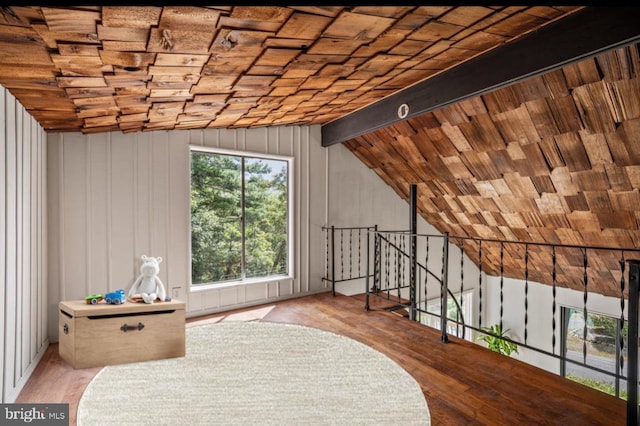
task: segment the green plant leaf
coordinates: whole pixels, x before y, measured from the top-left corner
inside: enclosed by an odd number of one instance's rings
[[[510,329],[502,330],[500,324],[495,324],[488,327],[481,327],[481,329],[487,333],[477,338],[487,344],[487,348],[491,350],[508,356],[512,353],[518,353],[517,345],[514,343],[503,339],[502,337],[506,337],[506,334]]]

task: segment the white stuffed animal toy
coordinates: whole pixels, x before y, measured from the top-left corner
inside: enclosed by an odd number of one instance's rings
[[[141,255],[142,263],[140,268],[141,274],[134,282],[128,293],[128,297],[132,297],[136,294],[140,294],[144,302],[148,304],[152,303],[157,299],[164,301],[166,297],[166,293],[164,285],[158,276],[159,270],[159,265],[162,261],[162,257],[155,258]]]

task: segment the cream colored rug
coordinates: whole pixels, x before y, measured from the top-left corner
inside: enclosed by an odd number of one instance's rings
[[[79,426],[101,425],[376,425],[430,425],[430,416],[427,404],[418,384],[405,370],[385,355],[355,340],[336,334],[303,326],[254,321],[250,322],[224,322],[186,328],[186,357],[109,366],[103,368],[88,385],[79,403],[77,421]]]

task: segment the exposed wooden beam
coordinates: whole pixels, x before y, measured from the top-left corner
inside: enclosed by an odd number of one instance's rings
[[[322,146],[327,147],[392,124],[480,94],[486,93],[522,80],[601,53],[605,51],[640,41],[640,7],[588,7],[565,18],[554,22],[517,40],[503,45],[439,74],[406,88],[375,103],[322,126]],[[402,105],[406,105],[405,114],[399,114]]]

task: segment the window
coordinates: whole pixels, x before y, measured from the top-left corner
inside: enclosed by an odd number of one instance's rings
[[[193,148],[191,154],[191,233],[192,285],[238,282],[276,276],[287,276],[290,272],[290,207],[289,174],[291,159],[271,157],[255,157],[231,153],[206,151]]]
[[[627,356],[627,321],[622,325],[619,318],[588,312],[586,323],[587,338],[584,340],[585,323],[583,310],[566,307],[563,307],[562,312],[563,327],[562,332],[563,352],[566,358],[611,373],[611,375],[579,365],[562,359],[561,374],[566,377],[602,391],[625,398],[627,386],[626,380],[622,380],[615,377],[615,373],[619,371],[621,354],[624,359],[622,374],[626,376]],[[620,353],[619,339],[622,334],[624,341],[624,351]],[[586,342],[586,363],[584,357],[584,346]]]
[[[473,291],[467,291],[462,294],[458,293],[455,294],[455,301],[449,294],[447,300],[447,318],[457,321],[462,323],[464,318],[465,323],[470,324],[472,319]],[[438,329],[441,328],[440,318],[441,312],[441,305],[440,298],[432,299],[422,303],[420,310],[425,310],[436,315],[434,315],[418,311],[418,321],[425,325]],[[453,322],[447,322],[447,333],[458,337],[462,337],[463,327]],[[466,340],[472,341],[471,333],[467,331],[464,336]],[[463,318],[459,315],[458,304],[460,308]]]

